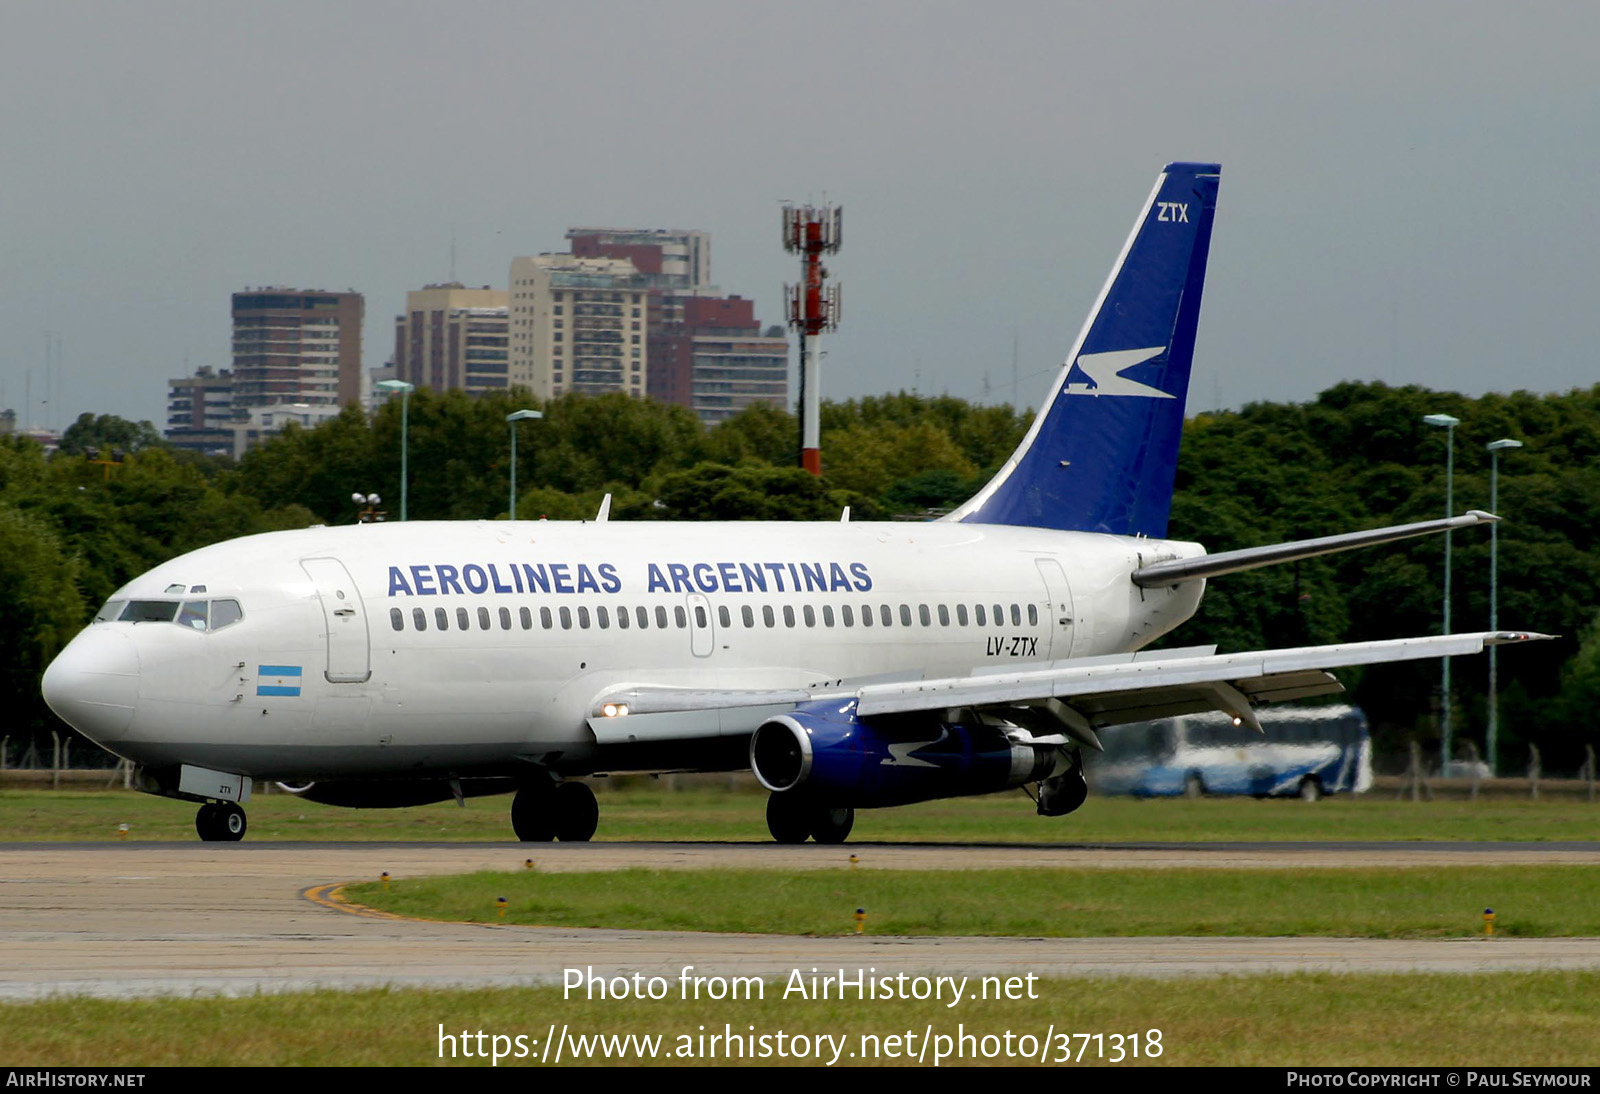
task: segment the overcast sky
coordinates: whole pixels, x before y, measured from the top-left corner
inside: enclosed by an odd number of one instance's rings
[[[581,224],[708,229],[713,235],[713,277],[726,291],[754,297],[763,323],[779,322],[779,285],[799,272],[778,237],[779,200],[827,197],[845,206],[844,250],[828,265],[844,287],[843,326],[825,342],[824,397],[842,398],[905,388],[967,396],[1010,400],[1015,337],[1024,405],[1037,405],[1161,166],[1172,159],[1218,160],[1224,171],[1189,411],[1262,399],[1303,400],[1341,379],[1377,379],[1464,391],[1563,391],[1600,382],[1593,343],[1600,227],[1590,186],[1600,164],[1599,5],[1572,3],[731,3],[25,2],[1,0],[0,401],[36,424],[65,425],[85,409],[164,422],[165,381],[202,365],[229,366],[229,293],[264,284],[362,291],[367,299],[366,365],[383,364],[406,290],[449,277],[453,234],[458,279],[503,288],[513,256],[563,249],[565,228]],[[47,345],[59,342],[53,395],[45,407]]]

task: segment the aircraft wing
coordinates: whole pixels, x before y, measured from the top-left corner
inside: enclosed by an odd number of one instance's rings
[[[1479,653],[1488,646],[1551,638],[1537,633],[1498,631],[1216,655],[1201,649],[1155,651],[1023,666],[1011,671],[981,671],[962,676],[821,684],[813,688],[764,691],[700,689],[636,686],[609,691],[597,701],[588,722],[601,744],[751,734],[764,720],[807,702],[854,701],[858,718],[969,707],[1024,717],[1032,729],[1042,725],[1098,749],[1095,729],[1204,710],[1220,710],[1258,729],[1252,705],[1341,692],[1343,688],[1327,669]]]

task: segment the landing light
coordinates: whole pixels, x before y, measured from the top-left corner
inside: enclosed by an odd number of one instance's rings
[[[629,707],[624,703],[607,703],[602,706],[601,714],[605,717],[609,718],[625,716],[629,713]]]
[[[1234,727],[1239,727],[1242,723],[1242,719],[1236,716],[1232,718],[1232,723]]]

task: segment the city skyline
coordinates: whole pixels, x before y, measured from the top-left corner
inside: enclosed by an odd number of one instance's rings
[[[0,398],[24,423],[65,425],[85,410],[159,422],[169,377],[229,365],[228,293],[263,283],[356,290],[367,298],[365,367],[381,366],[404,292],[429,283],[500,284],[512,257],[541,252],[571,224],[697,224],[717,238],[718,281],[757,301],[765,325],[796,265],[781,249],[776,212],[784,199],[826,198],[850,207],[850,238],[833,271],[850,286],[848,321],[828,342],[822,394],[834,400],[905,388],[981,399],[1037,404],[1156,170],[1169,159],[1219,160],[1225,175],[1189,412],[1257,400],[1304,400],[1342,380],[1372,380],[1464,391],[1563,391],[1595,382],[1585,326],[1597,216],[1582,186],[1600,160],[1587,57],[1600,11],[1561,4],[1414,3],[1402,6],[1005,4],[821,4],[804,12],[716,3],[464,4],[474,34],[442,35],[425,5],[356,2],[249,9],[157,0],[136,9],[98,3],[17,6],[0,54],[10,185],[0,224]]]

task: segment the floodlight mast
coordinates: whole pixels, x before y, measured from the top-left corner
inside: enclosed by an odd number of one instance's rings
[[[1453,761],[1452,740],[1450,657],[1441,657],[1441,705],[1440,709],[1441,743],[1441,777],[1449,777]],[[1425,424],[1447,429],[1447,464],[1445,517],[1453,516],[1453,431],[1459,424],[1459,419],[1447,414],[1431,414],[1424,417]],[[1442,634],[1451,634],[1451,585],[1452,553],[1451,532],[1447,529],[1445,533],[1444,588]]]

